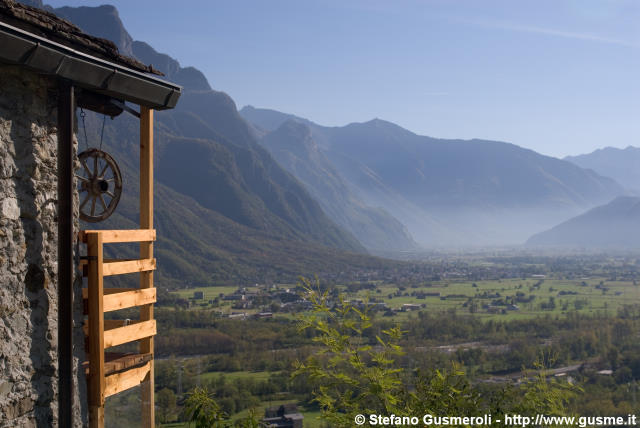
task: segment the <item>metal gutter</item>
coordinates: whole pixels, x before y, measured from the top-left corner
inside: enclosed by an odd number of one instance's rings
[[[0,21],[0,62],[21,65],[38,72],[59,77],[73,82],[76,86],[111,97],[141,105],[157,110],[161,110],[174,108],[181,94],[180,86],[115,63],[81,52]]]

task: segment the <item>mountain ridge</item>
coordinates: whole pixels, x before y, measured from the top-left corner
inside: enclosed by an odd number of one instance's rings
[[[572,218],[546,231],[534,235],[526,241],[526,246],[537,247],[593,248],[622,248],[627,249],[640,248],[640,231],[638,227],[640,223],[640,198],[632,196],[621,196],[606,204],[596,207],[578,216]]]
[[[177,60],[156,51],[147,43],[132,40],[113,7],[52,9],[89,33],[101,37],[112,37],[125,50],[143,62],[152,64],[171,80],[185,87],[176,110],[155,112],[156,215],[159,240],[157,246],[159,262],[158,278],[166,284],[202,284],[238,280],[258,282],[271,278],[292,280],[301,274],[338,274],[368,267],[393,266],[396,262],[370,257],[355,237],[331,221],[301,183],[276,163],[268,152],[256,142],[255,130],[238,114],[234,101],[224,92],[213,90],[204,75],[194,67],[181,67]],[[105,124],[104,147],[117,159],[125,177],[125,194],[114,216],[97,227],[104,228],[137,227],[137,120],[124,114]],[[92,112],[86,114],[88,136],[98,135],[102,119]],[[106,27],[97,26],[96,21],[107,23]]]
[[[630,190],[640,193],[640,148],[629,145],[623,149],[612,147],[605,147],[586,154],[574,156],[567,156],[564,159],[581,167],[591,169],[602,175],[608,176],[614,179]]]
[[[421,136],[390,122],[379,119],[337,127],[325,127],[290,114],[247,106],[240,110],[241,115],[267,131],[288,119],[306,123],[311,127],[319,147],[358,196],[368,205],[382,207],[409,228],[410,233],[420,244],[428,247],[520,244],[535,232],[545,229],[624,193],[624,189],[613,180],[559,159],[548,157],[510,143],[484,140],[451,140]]]
[[[326,213],[339,225],[352,232],[365,247],[373,251],[399,251],[416,250],[418,247],[402,224],[384,210],[368,206],[358,198],[340,176],[333,166],[320,150],[311,130],[305,123],[292,120],[288,120],[275,130],[264,135],[260,142],[278,162],[303,183],[320,203]]]

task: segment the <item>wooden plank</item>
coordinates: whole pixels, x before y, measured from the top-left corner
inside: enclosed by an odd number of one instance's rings
[[[123,372],[110,375],[106,377],[106,383],[105,394],[107,397],[137,386],[141,384],[149,374],[151,369],[151,362],[148,362],[140,367],[133,368]]]
[[[108,312],[132,307],[155,303],[156,301],[156,288],[151,288],[147,289],[141,289],[106,295],[104,297],[104,312]]]
[[[103,288],[103,295],[106,296],[111,294],[125,292],[139,290],[138,288]],[[82,295],[83,299],[87,299],[88,297],[88,289],[83,287],[82,291]]]
[[[118,288],[110,288],[104,289],[103,308],[103,312],[108,312],[122,309],[154,303],[156,302],[156,288],[144,289]],[[83,289],[83,299],[87,299],[87,293],[86,289]],[[88,307],[85,300],[85,314],[88,314]]]
[[[130,325],[106,329],[104,333],[104,349],[126,343],[150,337],[156,334],[156,320],[148,320],[146,321],[132,322]],[[113,320],[117,322],[122,320]]]
[[[136,324],[139,324],[143,321],[137,320],[107,319],[103,321],[104,330],[105,332],[111,330]],[[89,327],[88,323],[83,326],[83,330],[85,335],[89,336]]]
[[[105,358],[106,358],[105,365],[105,375],[109,375],[136,367],[151,361],[152,357],[151,354],[133,354],[111,353],[106,353]]]
[[[104,412],[104,406],[96,406],[90,405],[89,422],[89,428],[103,428],[105,423]]]
[[[81,261],[80,259],[79,267],[82,271],[83,277],[86,277],[88,274],[88,261],[84,259],[82,259]],[[103,259],[104,264],[105,263],[120,262],[138,260],[136,259],[108,259],[107,258]]]
[[[82,242],[86,242],[86,237],[90,234],[98,233],[102,234],[103,239],[103,243],[124,243],[137,242],[156,241],[156,231],[153,229],[131,229],[129,230],[86,230],[80,232],[79,237]]]
[[[103,332],[104,328],[103,307],[103,252],[102,237],[98,234],[88,235],[87,250],[90,256],[88,267],[89,274],[88,279],[88,294],[89,324],[88,328],[89,350],[89,365],[91,374],[89,378],[89,396],[90,420],[92,428],[102,428],[104,424],[105,383],[104,372],[104,341]]]
[[[133,367],[139,366],[152,360],[151,354],[117,353],[119,352],[105,352],[105,376],[126,370]],[[85,375],[89,375],[88,361],[82,364],[85,371]]]
[[[132,291],[136,291],[140,289],[136,288],[104,288],[103,291],[104,297],[103,302],[103,306],[106,302],[105,298],[106,300],[107,295],[117,293],[122,293]],[[88,292],[87,288],[82,288],[83,306],[83,314],[87,316],[89,312],[88,307]],[[103,311],[108,312],[107,306],[104,306]],[[109,309],[112,310],[117,310],[115,309]]]
[[[153,110],[145,107],[141,107],[140,134],[140,229],[153,229],[153,151]]]
[[[154,111],[141,105],[140,110],[140,229],[153,229],[153,176],[153,158],[154,154],[153,141],[153,133]],[[141,388],[142,427],[147,428],[155,428],[154,397],[154,363],[153,359],[150,363],[150,369]],[[153,271],[145,271],[140,274],[140,289],[153,288]],[[144,259],[153,259],[153,242],[141,242],[140,247],[140,257]],[[153,336],[140,341],[140,353],[149,353],[153,356],[154,348]],[[153,304],[141,306],[140,317],[141,321],[148,321],[153,319]]]
[[[156,262],[155,258],[145,259],[138,260],[114,261],[104,262],[103,273],[104,276],[118,275],[132,273],[155,270],[156,266]]]

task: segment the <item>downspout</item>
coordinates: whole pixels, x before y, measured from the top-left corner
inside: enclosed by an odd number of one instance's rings
[[[61,80],[59,84],[58,101],[58,139],[57,143],[58,177],[58,315],[58,427],[73,427],[73,403],[74,399],[73,386],[73,276],[74,269],[73,258],[73,142],[75,108],[74,91],[74,85],[69,81]]]

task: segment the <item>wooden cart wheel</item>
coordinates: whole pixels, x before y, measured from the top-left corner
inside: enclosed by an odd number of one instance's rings
[[[122,177],[118,166],[113,158],[106,152],[93,148],[80,153],[78,157],[82,167],[77,174],[79,198],[80,202],[79,210],[81,220],[94,223],[107,219],[114,211],[119,201],[122,191]]]

